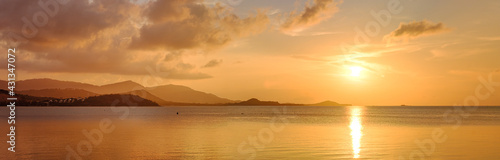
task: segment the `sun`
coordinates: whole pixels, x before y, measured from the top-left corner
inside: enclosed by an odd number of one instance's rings
[[[351,71],[350,76],[354,77],[358,77],[361,76],[361,72],[365,69],[363,67],[357,66],[352,66],[349,68]]]

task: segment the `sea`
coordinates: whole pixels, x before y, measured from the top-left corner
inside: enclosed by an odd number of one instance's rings
[[[17,107],[15,118],[15,152],[8,151],[10,126],[7,122],[10,110],[6,107],[0,108],[0,138],[3,142],[0,149],[0,159],[47,160],[58,159],[121,160],[206,159],[243,159],[247,160],[260,159],[270,160],[281,159],[393,159],[401,160],[415,159],[451,159],[456,160],[465,159],[500,159],[500,107],[487,106],[481,107],[435,106],[357,106],[335,107],[286,106],[170,106],[168,107]]]

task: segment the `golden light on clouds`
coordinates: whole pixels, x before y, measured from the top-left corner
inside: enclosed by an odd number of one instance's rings
[[[15,45],[21,50],[17,62],[23,69],[18,70],[21,79],[48,78],[97,84],[118,82],[124,79],[138,81],[151,75],[167,84],[183,85],[230,99],[241,100],[256,98],[295,103],[315,103],[326,100],[330,100],[361,105],[452,105],[462,100],[463,96],[472,92],[479,75],[484,76],[499,69],[500,49],[498,44],[500,35],[498,16],[499,1],[484,1],[473,4],[465,0],[454,1],[454,5],[427,0],[402,2],[399,6],[402,11],[398,15],[389,13],[385,4],[375,1],[307,0],[295,2],[273,1],[243,1],[237,4],[227,4],[225,0],[193,0],[157,1],[153,0],[125,1],[94,0],[90,1],[69,1],[64,5],[40,7],[38,1],[12,1],[0,1],[0,49],[4,50]],[[38,17],[36,24],[32,17],[52,9],[54,14]],[[499,105],[493,98],[483,105]],[[500,81],[500,73],[496,72],[494,81]],[[0,59],[0,65],[6,65],[5,57]],[[402,93],[413,93],[409,97]]]

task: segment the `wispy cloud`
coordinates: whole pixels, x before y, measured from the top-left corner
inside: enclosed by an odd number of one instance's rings
[[[214,59],[208,62],[208,63],[203,66],[203,68],[209,68],[216,67],[222,64],[223,60],[220,60]]]
[[[406,40],[415,38],[423,36],[432,35],[442,33],[451,30],[451,29],[447,27],[442,23],[441,22],[437,23],[432,22],[427,20],[422,20],[424,21],[415,21],[407,23],[400,23],[399,27],[384,37],[384,39],[389,40],[396,40],[401,39]]]
[[[306,29],[321,22],[322,21],[331,17],[338,11],[338,5],[342,2],[340,1],[337,2],[333,0],[314,0],[312,1],[308,1],[303,11],[299,13],[297,10],[293,11],[288,14],[286,19],[280,28],[282,32],[293,35]]]

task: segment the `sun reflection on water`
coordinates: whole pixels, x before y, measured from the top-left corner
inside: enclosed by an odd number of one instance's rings
[[[353,157],[354,158],[359,158],[361,149],[360,150],[361,144],[362,130],[361,117],[360,119],[361,112],[361,108],[352,108],[351,110],[350,125],[352,141]]]

